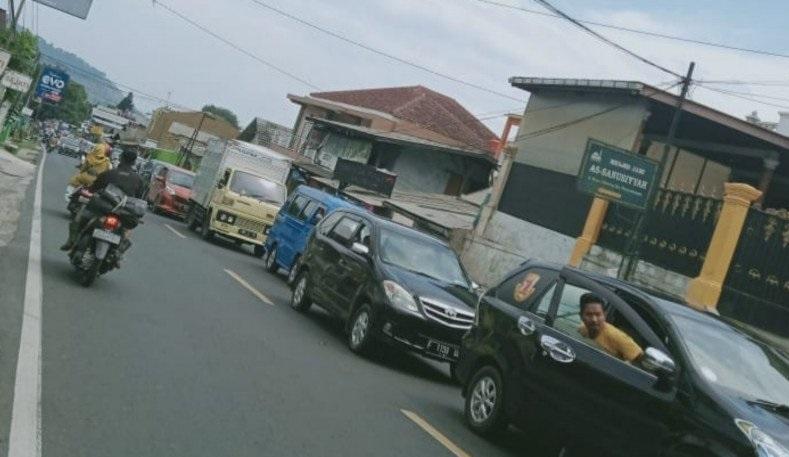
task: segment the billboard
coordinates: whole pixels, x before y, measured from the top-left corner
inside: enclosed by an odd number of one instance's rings
[[[63,98],[66,86],[69,80],[69,75],[61,70],[50,67],[45,67],[38,82],[35,95],[46,101],[53,103],[59,103]]]
[[[30,76],[11,70],[9,70],[4,73],[0,82],[1,85],[11,90],[22,92],[26,92],[30,87],[32,83],[32,79]]]
[[[92,0],[33,0],[39,3],[45,5],[71,15],[82,19],[86,19],[92,4]]]

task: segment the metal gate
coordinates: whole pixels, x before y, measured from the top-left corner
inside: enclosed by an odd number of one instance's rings
[[[729,270],[717,309],[723,314],[783,336],[789,336],[789,215],[785,210],[766,212],[752,207],[749,212]]]

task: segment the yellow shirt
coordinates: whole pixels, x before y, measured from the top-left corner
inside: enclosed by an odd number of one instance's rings
[[[598,335],[592,340],[600,347],[608,353],[624,361],[631,362],[640,357],[643,351],[640,347],[629,335],[610,324],[606,323]],[[579,329],[579,333],[586,338],[590,338],[587,328],[582,324]]]

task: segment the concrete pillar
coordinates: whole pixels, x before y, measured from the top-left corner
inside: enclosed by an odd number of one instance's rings
[[[577,239],[569,261],[569,265],[575,267],[579,267],[583,259],[597,240],[609,205],[609,201],[596,197],[592,201],[582,233]]]
[[[691,281],[686,296],[687,302],[693,307],[703,310],[715,310],[721,294],[722,288],[738,243],[751,204],[761,196],[762,192],[749,185],[740,183],[724,183],[724,203],[710,243],[700,275]]]

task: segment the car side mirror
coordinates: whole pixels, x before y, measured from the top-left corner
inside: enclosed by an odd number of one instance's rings
[[[323,214],[319,213],[315,213],[310,217],[309,222],[310,225],[316,225],[324,218]]]
[[[473,281],[471,283],[471,288],[473,292],[480,296],[484,295],[487,291],[486,288],[477,283]]]
[[[369,255],[369,248],[365,245],[361,243],[357,242],[354,242],[351,247],[351,250],[355,253],[366,257],[367,256]]]
[[[673,359],[662,351],[653,347],[648,347],[643,356],[641,364],[644,369],[654,374],[658,377],[659,383],[667,387],[673,382],[676,372],[676,365]]]

